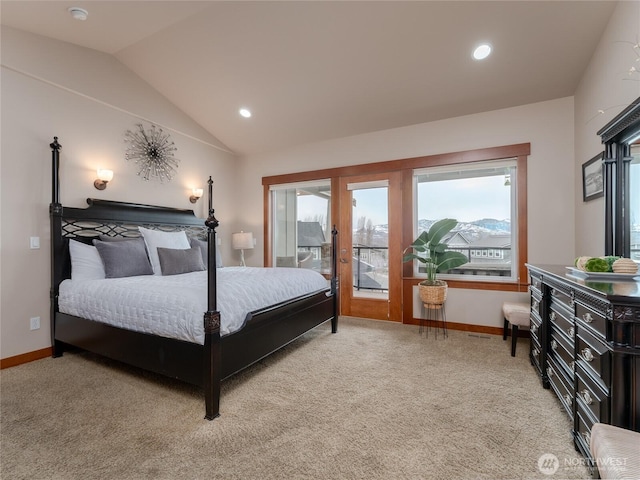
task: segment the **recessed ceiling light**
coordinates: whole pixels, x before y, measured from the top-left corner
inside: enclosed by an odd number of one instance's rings
[[[77,7],[70,7],[68,10],[73,19],[81,21],[83,21],[87,20],[88,16],[88,11],[84,9]]]
[[[245,108],[241,108],[239,111],[240,115],[246,118],[250,118],[252,114],[251,115],[251,111]]]
[[[488,44],[481,44],[474,50],[473,54],[473,58],[477,60],[481,60],[487,58],[490,54],[492,49],[490,45]]]

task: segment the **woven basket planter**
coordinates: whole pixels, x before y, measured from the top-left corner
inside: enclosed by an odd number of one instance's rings
[[[419,286],[419,295],[421,300],[424,304],[439,305],[443,305],[446,299],[448,287],[447,283],[443,281],[438,281],[442,284],[436,285],[426,285],[422,282],[418,284]]]

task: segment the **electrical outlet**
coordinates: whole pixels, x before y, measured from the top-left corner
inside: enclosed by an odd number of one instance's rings
[[[40,328],[40,317],[34,317],[30,318],[30,330],[36,330]]]

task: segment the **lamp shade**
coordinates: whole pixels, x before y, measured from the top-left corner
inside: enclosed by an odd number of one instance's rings
[[[97,176],[99,180],[106,182],[108,182],[112,180],[114,174],[112,170],[104,169],[98,169],[97,172]]]
[[[232,248],[236,250],[253,249],[254,247],[254,243],[253,234],[250,232],[245,232],[241,231],[240,233],[232,233]]]

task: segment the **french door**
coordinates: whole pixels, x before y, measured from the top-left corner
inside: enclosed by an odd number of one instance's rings
[[[341,177],[339,181],[340,208],[339,215],[339,250],[338,254],[340,278],[341,314],[350,316],[397,321],[402,321],[401,289],[402,251],[401,241],[402,209],[401,183],[402,177],[400,171],[387,173]]]

